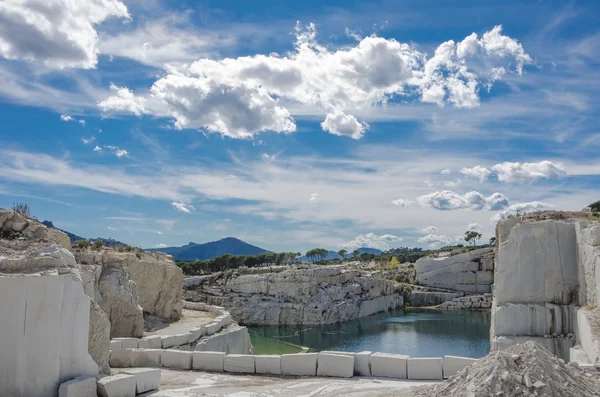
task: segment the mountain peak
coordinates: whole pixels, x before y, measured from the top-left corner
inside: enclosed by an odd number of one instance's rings
[[[241,255],[253,255],[270,252],[259,247],[254,246],[234,237],[226,237],[219,240],[201,244],[190,242],[189,244],[179,247],[171,247],[152,249],[153,250],[167,253],[171,255],[177,260],[205,260],[220,256],[224,254]]]

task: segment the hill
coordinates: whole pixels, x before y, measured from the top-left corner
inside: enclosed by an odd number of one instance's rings
[[[149,250],[155,251],[164,252],[173,256],[175,260],[182,260],[187,261],[211,259],[227,253],[234,255],[255,255],[270,252],[264,249],[252,245],[233,237],[228,237],[216,241],[200,244],[192,242],[186,245],[179,247],[154,248]]]
[[[51,221],[43,220],[42,224],[49,228],[55,229],[63,232],[70,238],[70,242],[73,243],[77,241],[86,240],[90,242],[94,242],[94,241],[98,240],[102,241],[103,245],[107,247],[114,247],[128,245],[126,244],[111,238],[104,238],[100,237],[96,238],[85,238],[77,235],[65,230],[55,227]]]

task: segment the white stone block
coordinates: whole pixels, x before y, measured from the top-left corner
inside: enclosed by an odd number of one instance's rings
[[[335,354],[322,352],[318,354],[317,376],[345,377],[348,378],[354,376],[354,361],[355,363],[354,355]]]
[[[281,375],[281,355],[255,355],[255,373],[260,374],[264,374]]]
[[[167,349],[173,347],[184,345],[190,343],[190,335],[188,334],[177,334],[175,335],[168,335],[162,336],[162,347],[163,349]]]
[[[407,365],[408,379],[415,380],[443,380],[443,362],[441,357],[439,358],[409,358],[407,361]]]
[[[223,372],[224,368],[224,364],[225,352],[219,352],[196,351],[192,353],[193,357],[193,370],[209,371],[218,372]]]
[[[233,354],[225,356],[224,363],[224,372],[245,373],[255,373],[255,356],[251,355]]]
[[[191,338],[191,342],[195,341],[199,339],[206,334],[206,328],[203,326],[196,328],[190,330],[189,333],[192,334]]]
[[[161,349],[144,349],[140,350],[136,349],[131,351],[131,367],[159,367],[160,365]]]
[[[374,353],[370,356],[371,372],[372,376],[377,377],[385,377],[403,379],[407,379],[407,361],[409,356],[405,355],[381,353]]]
[[[461,371],[468,366],[478,361],[477,359],[461,357],[457,356],[445,356],[443,362],[443,375],[445,379],[456,374]]]
[[[97,391],[99,397],[136,397],[136,378],[134,375],[124,374],[116,374],[118,375],[108,376],[97,381]]]
[[[122,373],[133,375],[135,376],[136,384],[136,394],[141,394],[153,390],[158,390],[160,386],[161,376],[161,369],[136,368],[128,370]]]
[[[281,371],[283,375],[306,376],[316,376],[318,353],[301,353],[299,354],[287,354],[281,355]]]
[[[355,354],[355,364],[354,373],[359,376],[371,376],[370,358],[373,352],[367,351],[362,351],[364,352],[359,352]]]
[[[151,349],[161,349],[162,347],[162,337],[159,335],[156,335],[152,336],[148,336],[143,338],[143,339],[148,341],[150,350]]]
[[[148,340],[144,339],[140,339],[138,342],[138,348],[141,349],[148,349],[150,348],[150,344]]]
[[[577,310],[577,339],[586,353],[591,363],[594,363],[600,359],[600,332],[594,324],[592,319],[594,314],[598,315],[596,308],[596,314],[591,310],[582,309]]]
[[[557,305],[549,303],[543,304],[513,304],[509,303],[496,307],[493,313],[494,317],[494,335],[505,336],[537,336],[552,335],[553,333],[562,334],[574,333],[575,325],[572,321],[576,318],[575,307],[571,305]]]
[[[58,397],[97,397],[97,393],[96,378],[89,376],[82,377],[78,377],[67,382],[62,383],[59,388]]]
[[[206,335],[210,335],[209,336],[214,334],[220,330],[220,325],[218,321],[210,323],[206,327]]]
[[[167,350],[163,350],[161,353],[161,366],[169,368],[188,370],[192,368],[192,352],[188,351],[174,350],[171,349]]]
[[[138,348],[138,345],[139,339],[135,338],[116,338],[112,340],[120,340],[122,344],[122,348]]]
[[[476,272],[477,280],[477,284],[488,284],[488,285],[493,283],[493,272],[491,271],[478,271]]]
[[[126,368],[131,366],[131,359],[132,349],[119,349],[115,350],[111,350],[110,353],[109,363],[110,367],[117,368]]]
[[[121,340],[114,339],[110,341],[109,350],[115,350],[123,348]]]

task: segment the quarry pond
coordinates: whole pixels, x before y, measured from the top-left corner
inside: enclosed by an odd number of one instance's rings
[[[364,351],[405,354],[414,357],[437,357],[447,355],[453,355],[477,358],[485,356],[489,351],[490,313],[481,311],[445,311],[422,309],[398,309],[339,324],[294,327],[262,326],[248,326],[256,354],[278,354],[299,352],[299,346],[308,347],[312,351],[334,350],[355,352]]]

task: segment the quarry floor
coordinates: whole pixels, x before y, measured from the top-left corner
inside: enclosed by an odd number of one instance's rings
[[[184,309],[181,317],[177,322],[160,324],[154,323],[153,326],[159,328],[151,332],[145,332],[145,336],[152,335],[168,335],[185,334],[191,329],[211,323],[215,317],[214,313]],[[159,320],[155,317],[155,321]]]
[[[416,391],[423,386],[435,384],[432,382],[366,378],[356,377],[348,379],[309,377],[302,378],[269,376],[226,374],[185,371],[177,371],[162,369],[161,390],[148,393],[142,396],[163,397],[191,397],[202,396],[206,397],[217,396],[239,397],[280,396],[290,397],[297,396],[348,396],[352,397],[383,396],[391,396],[410,397],[416,395]]]

